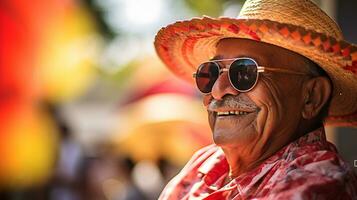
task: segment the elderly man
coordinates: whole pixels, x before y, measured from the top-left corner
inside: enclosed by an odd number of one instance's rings
[[[339,26],[314,4],[308,0],[247,0],[237,19],[223,18],[213,19],[207,17],[174,23],[160,30],[155,39],[155,46],[160,59],[178,76],[190,81],[194,80],[198,88],[204,95],[203,102],[206,106],[215,144],[204,148],[197,152],[180,173],[169,183],[161,194],[159,199],[357,199],[357,179],[351,168],[339,156],[334,145],[326,141],[324,124],[333,125],[357,126],[357,47],[344,41]]]

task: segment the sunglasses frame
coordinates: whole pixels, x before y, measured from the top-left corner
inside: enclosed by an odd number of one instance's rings
[[[219,72],[219,76],[224,72],[228,72],[228,78],[232,87],[236,90],[240,92],[248,92],[252,90],[256,85],[259,79],[259,74],[266,71],[270,71],[274,72],[290,74],[295,75],[307,75],[310,73],[304,72],[297,72],[292,70],[279,68],[274,67],[273,69],[272,67],[260,66],[253,58],[245,57],[241,57],[237,58],[221,59],[207,61],[200,64],[196,72],[192,74],[194,79],[195,77],[196,81],[196,84],[200,92],[204,94],[210,94],[212,90],[211,88],[211,91],[206,93],[201,91],[198,86],[197,82],[197,77],[198,71],[202,68],[203,64],[210,63],[214,63],[216,67],[217,67]],[[238,60],[242,60],[243,59],[247,59],[251,61],[256,65],[257,69],[257,74],[256,79],[253,85],[253,86],[246,90],[241,90],[236,88],[233,84],[229,75],[231,67],[234,62]],[[233,61],[225,68],[221,68],[218,62],[222,62],[223,61]]]

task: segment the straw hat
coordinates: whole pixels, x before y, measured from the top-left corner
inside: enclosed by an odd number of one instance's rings
[[[325,124],[330,125],[357,126],[357,46],[346,42],[338,25],[316,5],[308,0],[247,0],[237,18],[214,18],[206,17],[176,22],[161,29],[156,36],[154,44],[158,55],[171,71],[180,77],[194,83],[192,76],[199,64],[212,58],[215,54],[217,42],[224,38],[245,38],[268,43],[285,48],[298,53],[312,60],[325,70],[332,80],[334,89],[329,112],[329,116]]]

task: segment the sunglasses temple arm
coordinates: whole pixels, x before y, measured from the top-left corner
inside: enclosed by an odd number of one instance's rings
[[[196,74],[198,73],[194,73],[192,74],[193,78],[201,77],[205,78],[209,78],[211,76],[207,73],[200,73],[200,75]]]
[[[262,66],[258,66],[258,72],[264,72],[265,70],[270,71],[284,73],[290,74],[303,75],[307,75],[308,73],[301,72],[297,72],[292,70],[277,68],[271,68]]]

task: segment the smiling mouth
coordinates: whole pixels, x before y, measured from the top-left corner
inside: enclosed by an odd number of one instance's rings
[[[242,116],[247,115],[253,112],[239,111],[226,111],[224,112],[216,112],[216,113],[218,117],[223,116]]]

